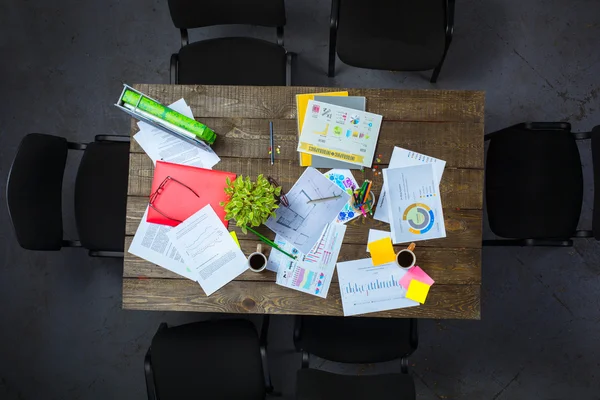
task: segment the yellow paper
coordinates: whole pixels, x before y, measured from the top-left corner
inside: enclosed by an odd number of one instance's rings
[[[430,287],[430,286],[414,279],[410,282],[408,290],[406,294],[406,298],[416,301],[422,304],[425,303]]]
[[[331,92],[308,94],[304,94],[296,95],[297,109],[298,133],[299,137],[303,125],[304,119],[307,109],[308,103],[310,100],[314,100],[314,95],[325,96],[333,96],[344,97],[348,96],[348,91],[344,91],[340,92]],[[300,153],[300,166],[310,166],[312,163],[312,155],[304,153]]]
[[[383,264],[389,263],[395,261],[396,257],[392,244],[391,239],[387,237],[368,243],[368,248],[371,255],[373,265],[376,266]]]
[[[235,242],[238,246],[239,247],[241,247],[236,234],[235,231],[231,231],[230,234]]]

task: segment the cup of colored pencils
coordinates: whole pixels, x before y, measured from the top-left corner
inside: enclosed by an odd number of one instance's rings
[[[353,206],[357,211],[362,213],[363,217],[366,217],[368,214],[372,216],[375,203],[375,196],[372,190],[371,192],[372,185],[372,181],[365,180],[360,188],[354,190],[353,197]]]

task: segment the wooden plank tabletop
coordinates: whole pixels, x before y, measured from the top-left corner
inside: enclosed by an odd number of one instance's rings
[[[285,190],[289,190],[304,170],[298,163],[295,94],[348,90],[350,95],[367,97],[367,111],[383,115],[383,122],[375,155],[382,161],[374,164],[376,171],[387,167],[394,146],[399,146],[445,160],[447,164],[440,186],[447,238],[417,242],[416,253],[419,265],[437,282],[431,288],[426,305],[366,315],[372,317],[398,317],[480,319],[480,309],[483,171],[484,93],[477,91],[362,89],[349,89],[314,87],[273,87],[144,85],[134,87],[167,105],[183,97],[196,118],[213,129],[219,135],[213,148],[222,160],[213,168],[254,177],[261,173],[267,173],[276,177]],[[276,285],[275,274],[269,271],[258,273],[247,271],[208,298],[199,285],[126,252],[123,279],[123,309],[243,313],[343,315],[336,274],[327,297],[323,299]],[[131,140],[125,248],[128,249],[145,209],[152,181],[153,163],[136,142]],[[389,230],[389,225],[373,219],[359,218],[349,222],[338,261],[346,261],[368,257],[366,246],[369,228]],[[369,169],[353,172],[357,180],[372,179],[376,195],[381,191],[382,176]],[[257,247],[254,237],[244,235],[232,222],[229,229],[236,231],[243,251],[247,255]],[[281,148],[272,167],[269,160],[269,120],[274,122],[275,144]],[[263,225],[259,231],[272,239],[275,235]],[[137,132],[136,121],[132,120],[131,135]]]

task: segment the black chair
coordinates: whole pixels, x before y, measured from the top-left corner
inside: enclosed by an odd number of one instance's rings
[[[91,256],[123,257],[124,245],[129,153],[129,136],[97,135],[93,143],[85,144],[69,142],[64,138],[45,134],[28,134],[21,142],[9,173],[6,195],[10,218],[20,246],[30,250],[59,250],[63,247],[85,247]],[[69,149],[83,151],[83,155],[77,174],[75,186],[75,215],[79,237],[79,241],[63,239],[62,189],[64,170]]]
[[[323,317],[297,317],[294,332],[294,342],[296,349],[302,353],[302,367],[297,374],[297,400],[316,400],[336,398],[353,399],[415,399],[414,381],[408,373],[408,356],[414,352],[418,345],[417,323],[415,319],[358,318]],[[310,368],[310,354],[335,362],[359,364],[400,360],[401,373],[356,376],[335,374]]]
[[[490,228],[494,234],[507,239],[484,240],[483,245],[502,246],[573,246],[572,238],[594,237],[600,241],[600,126],[595,127],[592,132],[572,133],[570,123],[556,122],[536,122],[518,124],[486,135],[484,140],[489,141],[486,165],[486,201]],[[595,185],[593,231],[577,230],[583,199],[583,174],[577,141],[591,139]]]
[[[146,355],[144,365],[148,396],[149,400],[188,399],[225,399],[229,400],[242,399],[247,400],[264,399],[267,393],[272,392],[271,380],[268,372],[266,351],[269,319],[267,315],[263,320],[260,339],[253,324],[246,320],[219,320],[193,323],[169,328],[164,322],[159,328]]]
[[[430,82],[436,82],[452,39],[454,23],[455,0],[332,0],[330,27],[329,61],[328,76],[333,77],[335,73],[335,60],[336,50],[341,61],[352,66],[363,68],[399,71],[420,71],[434,69]]]
[[[287,52],[283,46],[283,28],[286,22],[284,0],[219,0],[207,1],[185,0],[169,0],[170,13],[174,24],[181,32],[181,48],[178,53],[171,56],[170,73],[170,82],[180,84],[246,85],[265,86],[291,86],[291,70],[292,54]],[[189,44],[187,29],[225,24],[242,24],[275,27],[277,35],[277,44],[253,38],[231,37],[204,40]]]

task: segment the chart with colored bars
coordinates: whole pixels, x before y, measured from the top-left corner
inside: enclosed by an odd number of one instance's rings
[[[306,270],[306,269],[301,267],[297,267],[293,273],[292,283],[293,287],[299,288],[308,291],[314,290],[314,294],[319,294],[321,291],[324,283],[325,275],[323,272],[318,272]]]
[[[327,237],[327,230],[330,229],[328,225],[325,232],[321,237],[313,249],[309,253],[304,256],[304,261],[308,263],[320,263],[327,264],[331,261],[331,257],[332,253],[325,249],[325,241]]]
[[[399,279],[392,274],[388,279],[375,279],[369,282],[360,283],[354,282],[349,282],[345,285],[344,289],[347,294],[360,293],[369,296],[369,294],[379,290],[397,287],[401,287]]]
[[[435,219],[434,214],[430,207],[422,203],[413,203],[406,208],[403,214],[403,220],[409,224],[409,232],[416,234],[424,234],[431,230],[434,224]]]

